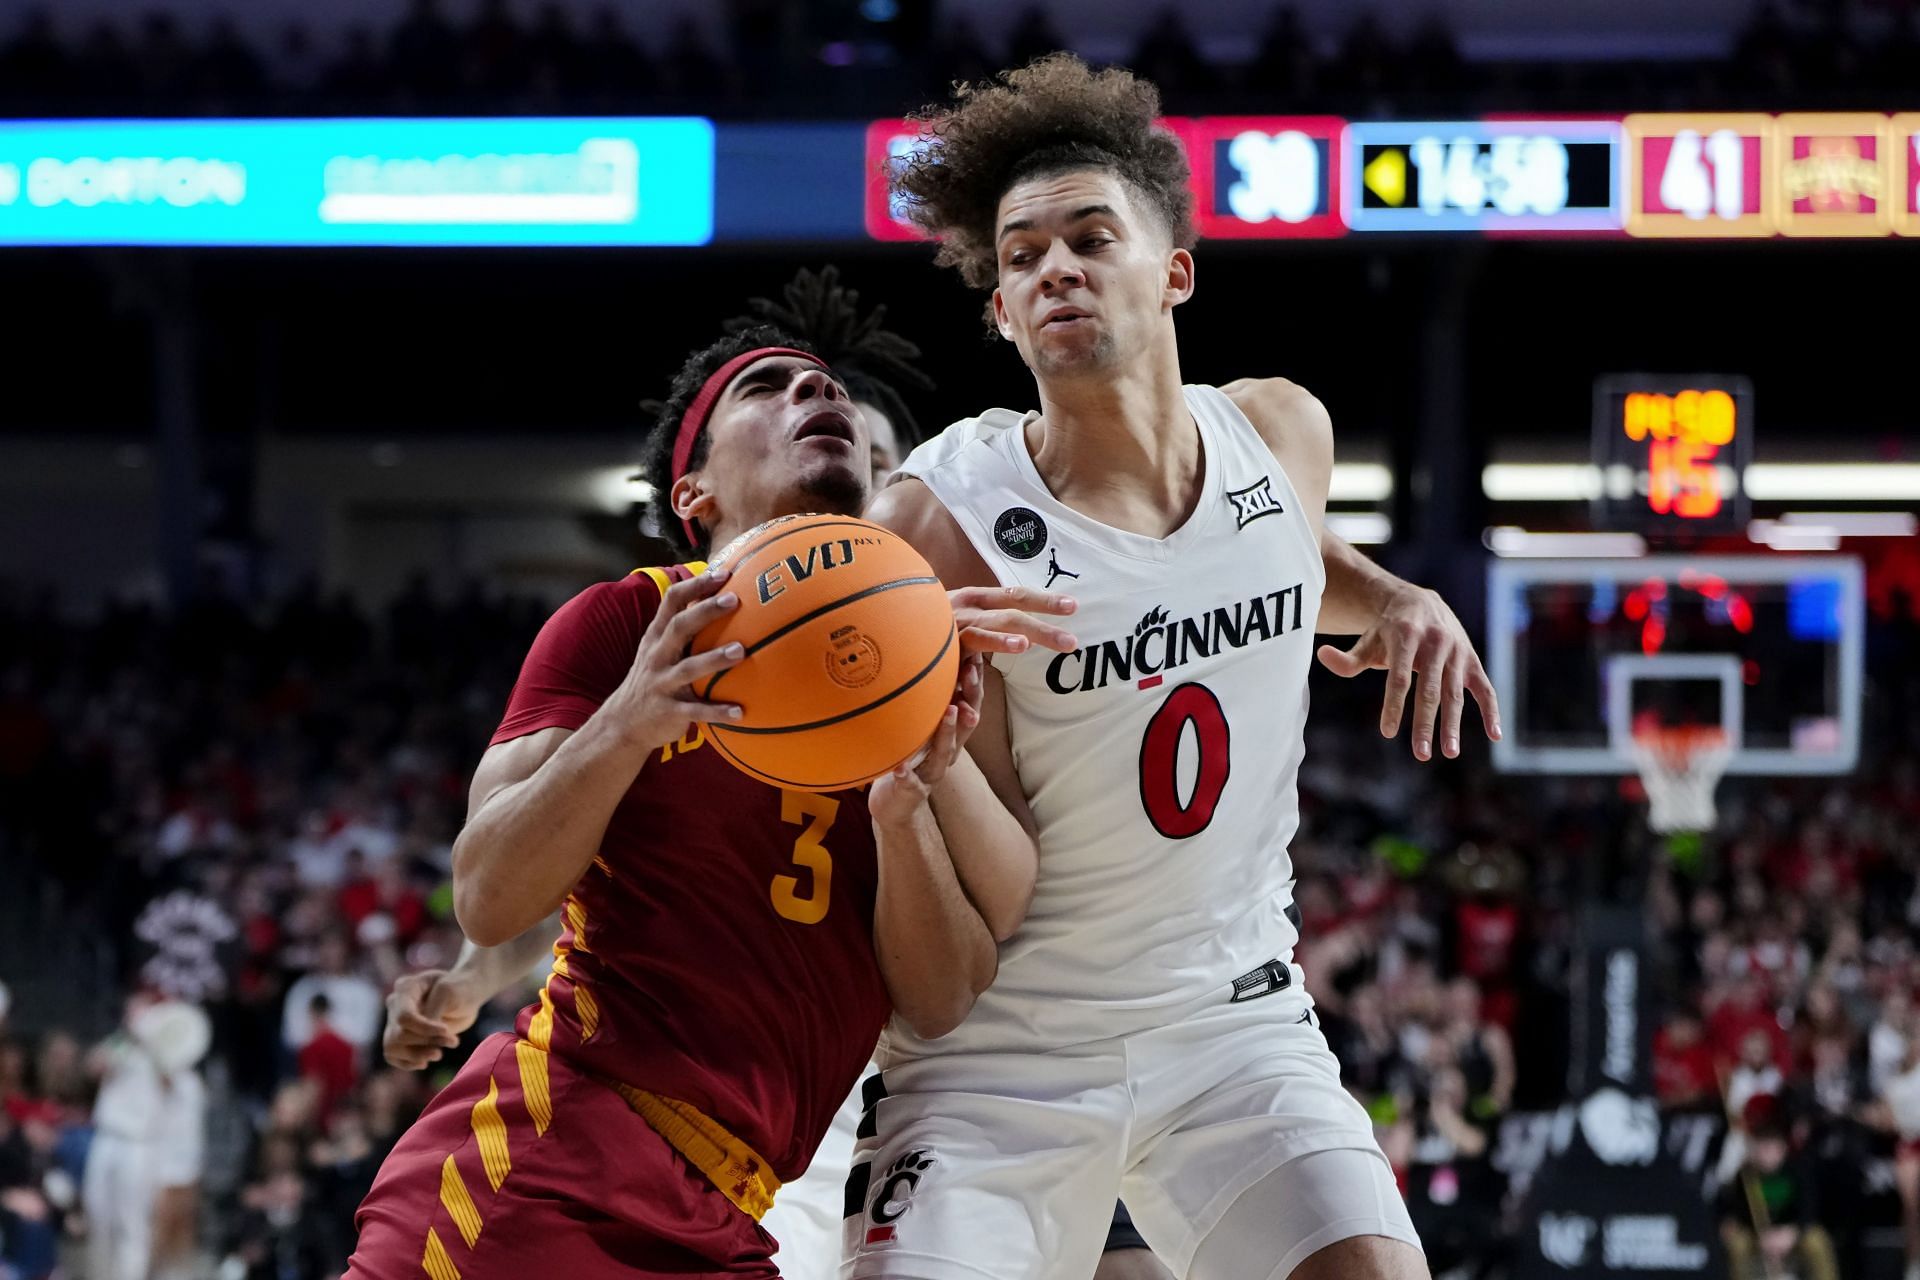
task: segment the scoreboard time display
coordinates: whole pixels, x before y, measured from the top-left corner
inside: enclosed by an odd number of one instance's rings
[[[1342,214],[1353,231],[1502,231],[1523,233],[1616,232],[1622,228],[1622,130],[1617,122],[1588,120],[1358,123],[1348,125]]]
[[[1743,480],[1753,446],[1751,385],[1746,378],[1700,375],[1685,377],[1631,374],[1604,376],[1596,382],[1594,420],[1595,460],[1601,471],[1601,489],[1595,500],[1596,526],[1657,533],[1736,531],[1745,527],[1748,512]]]

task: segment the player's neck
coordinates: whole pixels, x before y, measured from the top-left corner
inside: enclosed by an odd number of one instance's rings
[[[1184,399],[1176,354],[1169,351],[1163,359],[1157,352],[1119,372],[1096,377],[1040,381],[1041,419],[1029,428],[1026,440],[1038,472],[1056,498],[1110,524],[1133,528],[1145,523],[1165,523],[1163,533],[1177,527],[1196,499],[1204,468],[1200,438]],[[1141,519],[1149,513],[1159,513],[1160,521]]]
[[[705,551],[697,549],[686,557],[687,563],[709,562],[739,536],[753,526],[735,523],[724,518],[716,521],[710,531]]]

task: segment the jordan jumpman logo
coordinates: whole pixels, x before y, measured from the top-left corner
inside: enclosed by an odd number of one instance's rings
[[[1064,577],[1078,580],[1080,574],[1066,570],[1059,565],[1057,559],[1057,551],[1049,550],[1049,570],[1045,588],[1050,588],[1058,578]]]

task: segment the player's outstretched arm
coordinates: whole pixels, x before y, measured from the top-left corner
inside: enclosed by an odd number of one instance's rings
[[[441,1059],[445,1050],[458,1046],[459,1035],[472,1025],[483,1005],[527,974],[550,950],[562,927],[557,912],[503,945],[482,948],[467,940],[452,969],[428,969],[402,975],[386,998],[387,1019],[382,1040],[383,1055],[389,1066],[415,1071]]]
[[[1337,674],[1350,678],[1372,668],[1389,671],[1380,724],[1382,736],[1397,736],[1416,674],[1420,685],[1413,721],[1412,751],[1419,760],[1431,759],[1437,719],[1443,754],[1458,756],[1464,695],[1473,694],[1490,738],[1500,737],[1497,699],[1469,638],[1451,609],[1436,594],[1391,575],[1323,526],[1334,458],[1334,439],[1330,416],[1322,403],[1300,386],[1282,378],[1242,379],[1222,388],[1244,412],[1287,473],[1319,542],[1326,574],[1317,629],[1324,634],[1359,636],[1351,649],[1321,646],[1319,660]]]
[[[1340,676],[1351,677],[1375,668],[1388,672],[1380,725],[1382,736],[1394,737],[1399,731],[1408,695],[1418,675],[1419,687],[1412,722],[1412,751],[1419,760],[1431,760],[1437,718],[1442,753],[1451,759],[1459,754],[1465,695],[1473,695],[1490,739],[1501,737],[1497,696],[1468,635],[1453,610],[1434,592],[1407,582],[1385,571],[1336,535],[1322,531],[1321,547],[1327,575],[1319,630],[1326,634],[1357,634],[1357,640],[1348,650],[1325,644],[1317,651],[1321,663]]]
[[[923,1039],[939,1038],[958,1026],[997,971],[997,948],[986,924],[962,888],[931,802],[933,792],[964,756],[964,738],[979,724],[980,682],[977,660],[964,663],[961,682],[939,728],[915,759],[874,781],[868,800],[879,854],[874,926],[874,950],[896,1011]]]
[[[489,747],[470,787],[469,817],[453,848],[454,907],[464,934],[478,946],[494,947],[517,937],[554,911],[586,870],[604,838],[608,821],[645,761],[665,743],[683,737],[691,723],[722,721],[739,716],[738,707],[701,700],[692,693],[693,682],[738,664],[744,653],[738,644],[686,657],[687,646],[702,628],[738,607],[737,596],[724,589],[724,574],[707,573],[672,586],[645,630],[626,675],[576,732],[552,727]]]

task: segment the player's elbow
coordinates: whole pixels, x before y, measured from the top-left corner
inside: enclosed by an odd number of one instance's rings
[[[997,973],[998,950],[982,942],[965,956],[941,968],[939,981],[919,983],[895,993],[895,1011],[922,1040],[936,1040],[955,1030],[969,1015],[978,997],[990,985]]]
[[[511,941],[521,930],[505,908],[507,902],[486,872],[486,868],[463,831],[453,850],[452,903],[456,920],[464,936],[477,947],[492,947]]]
[[[1034,848],[1031,865],[1023,867],[1023,874],[1016,877],[1010,876],[996,887],[996,893],[982,895],[975,905],[995,944],[1008,942],[1024,922],[1030,910],[1037,880],[1037,848]]]
[[[502,914],[489,905],[488,896],[478,888],[470,887],[463,890],[461,880],[456,877],[453,896],[453,903],[456,920],[467,940],[479,947],[494,947],[511,940],[517,933],[509,927]]]
[[[1013,936],[1027,920],[1027,908],[1033,905],[1033,881],[1028,881],[1026,886],[1011,893],[988,912],[981,912],[981,919],[987,922],[987,933],[992,933],[994,942],[1004,942]]]
[[[943,999],[915,1002],[915,1008],[897,1010],[921,1040],[937,1040],[947,1035],[959,1027],[971,1010],[977,993],[956,991]]]

